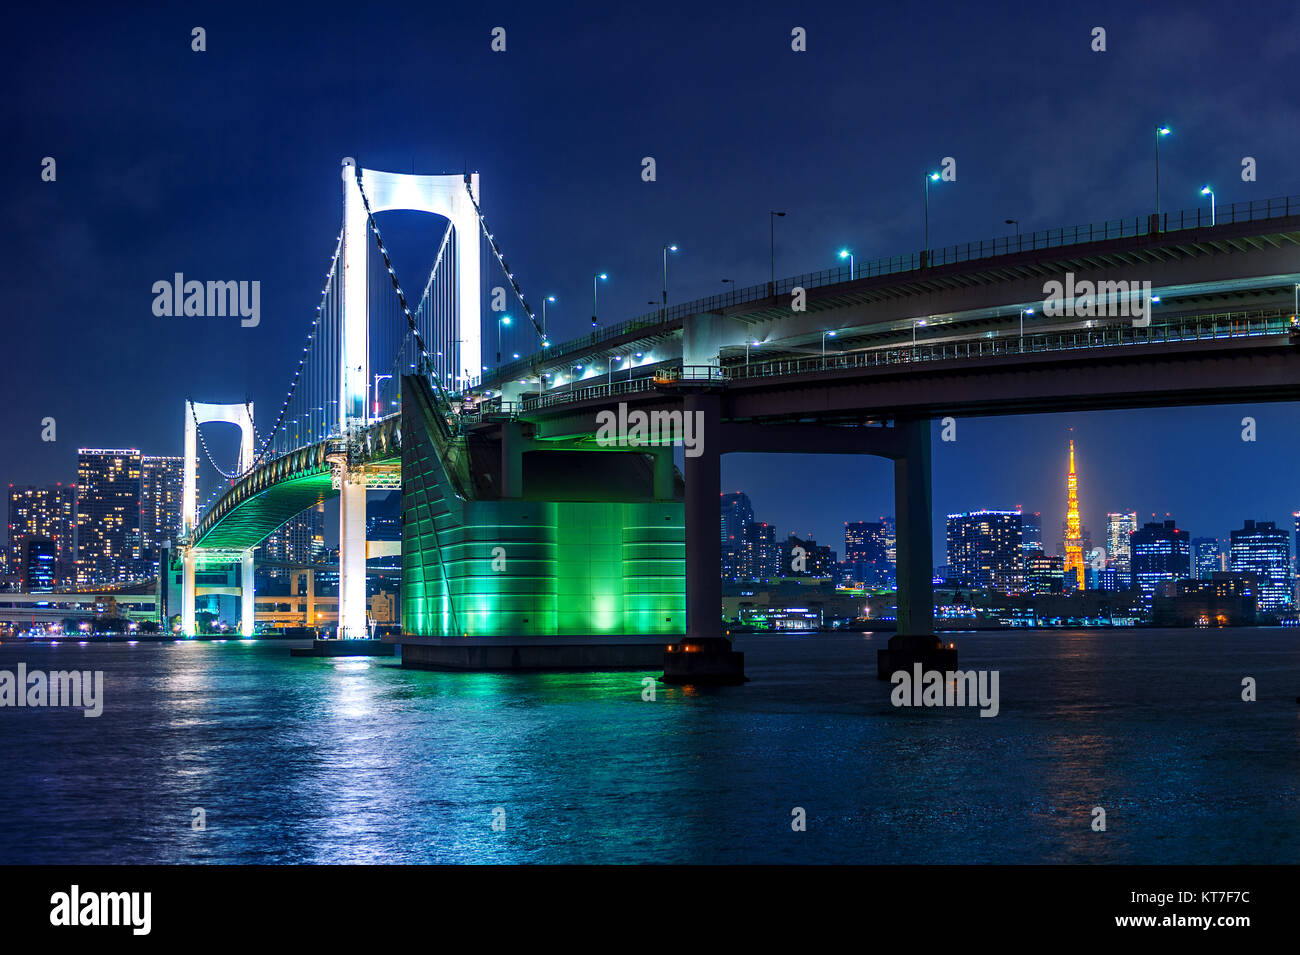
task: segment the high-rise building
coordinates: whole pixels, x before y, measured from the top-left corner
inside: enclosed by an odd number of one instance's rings
[[[1025,591],[1036,594],[1062,593],[1063,588],[1063,557],[1054,555],[1046,555],[1039,549],[1028,554],[1025,559]]]
[[[976,587],[993,588],[1009,592],[1022,590],[1024,582],[1024,558],[1022,550],[1021,511],[982,510],[947,515],[947,560],[950,574],[962,584]]]
[[[1193,579],[1200,580],[1213,580],[1213,574],[1223,572],[1220,542],[1215,537],[1198,537],[1190,540],[1192,572]]]
[[[163,546],[181,534],[184,458],[180,456],[154,456],[144,455],[141,464],[141,519],[140,524],[142,560],[156,570],[161,558]]]
[[[896,526],[895,518],[891,516],[881,516],[880,521],[884,538],[886,553],[892,573],[896,570],[897,562],[897,549]]]
[[[1191,579],[1190,538],[1189,532],[1177,529],[1175,520],[1166,520],[1162,522],[1149,522],[1130,535],[1133,581],[1148,600],[1162,584]]]
[[[8,493],[8,568],[16,583],[20,584],[23,572],[23,547],[28,539],[52,540],[55,549],[54,574],[56,584],[71,582],[75,577],[75,544],[77,485],[60,483],[49,487],[19,486],[10,485]]]
[[[1085,585],[1085,566],[1084,543],[1079,510],[1077,480],[1073,439],[1069,445],[1069,466],[1067,480],[1067,507],[1066,530],[1064,541],[1064,568],[1067,586],[1071,589],[1083,589]]]
[[[876,522],[854,522],[845,524],[845,567],[853,578],[870,587],[889,587],[893,585],[896,570],[890,559],[886,525],[883,520]]]
[[[781,576],[781,549],[775,537],[775,528],[765,522],[751,522],[745,526],[743,534],[743,553],[741,564],[742,579],[757,581]]]
[[[136,449],[107,450],[81,448],[78,453],[77,526],[77,582],[82,585],[130,579],[145,575],[141,566],[142,454]]]
[[[57,552],[55,543],[48,539],[30,537],[23,543],[23,555],[21,589],[27,593],[48,593],[54,589]]]
[[[745,526],[754,521],[754,511],[750,500],[745,492],[735,492],[721,494],[721,542],[742,540]]]
[[[1022,512],[1022,552],[1027,556],[1044,550],[1042,535],[1042,519],[1041,512]]]
[[[819,545],[810,537],[806,539],[790,534],[782,547],[780,577],[795,577],[804,576],[836,579],[838,567],[835,553],[827,546]]]
[[[1235,574],[1254,573],[1258,580],[1257,608],[1261,612],[1272,612],[1292,604],[1292,593],[1290,563],[1290,544],[1287,532],[1272,522],[1256,521],[1247,519],[1242,529],[1230,531],[1230,557],[1231,571]]]
[[[1135,511],[1128,512],[1108,512],[1106,536],[1107,545],[1107,565],[1116,571],[1117,582],[1122,587],[1130,586],[1132,570],[1130,536],[1137,528],[1137,515]]]

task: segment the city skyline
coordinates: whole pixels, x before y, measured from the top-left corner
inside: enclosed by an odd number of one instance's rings
[[[896,13],[807,11],[809,54],[790,57],[785,13],[761,11],[741,25],[713,11],[664,12],[649,25],[626,13],[603,13],[599,31],[618,42],[593,46],[538,10],[514,11],[510,53],[492,55],[477,16],[454,17],[454,61],[477,78],[474,96],[440,105],[437,129],[407,132],[428,81],[413,55],[395,57],[386,95],[362,111],[338,110],[331,84],[304,84],[259,55],[213,98],[206,69],[226,69],[237,17],[214,11],[211,47],[199,58],[188,49],[189,24],[127,10],[114,16],[122,37],[111,93],[78,49],[97,46],[97,18],[74,18],[59,45],[19,50],[16,67],[59,74],[40,110],[19,111],[10,126],[15,148],[4,158],[14,230],[2,237],[11,316],[26,315],[28,361],[9,366],[16,403],[0,426],[0,483],[45,485],[75,479],[75,447],[147,447],[163,455],[181,454],[183,399],[256,402],[259,423],[273,420],[334,240],[338,162],[354,154],[373,168],[483,173],[485,209],[530,300],[555,295],[547,320],[556,342],[589,331],[592,269],[609,270],[599,294],[603,322],[645,314],[660,297],[663,243],[679,245],[667,264],[670,303],[841,263],[837,251],[850,248],[859,263],[920,248],[924,207],[917,177],[947,155],[957,158],[958,178],[935,188],[927,221],[934,246],[1147,213],[1153,202],[1149,126],[1169,123],[1160,176],[1165,209],[1196,208],[1206,179],[1214,180],[1218,206],[1300,190],[1288,158],[1300,142],[1296,103],[1286,89],[1253,87],[1245,78],[1189,83],[1177,78],[1211,34],[1217,50],[1284,67],[1299,12],[1279,4],[1268,15],[1277,28],[1263,45],[1247,24],[1223,24],[1187,8],[1141,11],[1102,4],[1121,42],[1101,56],[1073,39],[1080,28],[1067,10],[1041,10],[1031,21],[1003,10],[953,12],[918,38]],[[935,513],[1021,505],[1053,516],[1059,504],[1056,436],[1074,424],[1082,444],[1101,451],[1100,420],[1147,479],[1124,488],[1082,472],[1084,524],[1098,534],[1108,509],[1173,515],[1196,533],[1222,536],[1244,516],[1285,521],[1300,502],[1270,476],[1300,470],[1290,431],[1300,404],[1074,414],[1048,440],[1030,418],[1002,418],[997,425],[960,420],[956,444],[934,443]],[[765,490],[774,470],[803,465],[724,459],[724,485],[748,482],[757,498],[775,501],[774,523],[825,539],[842,522],[886,513],[890,494],[880,480],[860,515],[858,470],[879,474],[882,462],[807,459],[841,513],[818,507],[797,512]],[[150,283],[177,273],[262,280],[264,321],[252,329],[219,320],[154,316]],[[898,146],[881,150],[856,120],[874,93],[869,79],[843,70],[850,34],[870,44],[873,69],[905,84],[930,82],[933,62],[947,63],[944,94],[915,109],[900,101],[882,105]],[[326,4],[308,37],[286,13],[267,11],[260,28],[325,63],[341,31],[378,42],[378,29]],[[399,273],[414,283],[442,225],[397,211],[382,224]],[[1216,484],[1257,492],[1229,510],[1169,492],[1207,465]],[[1048,481],[1010,481],[992,444],[1020,443],[1018,466],[1047,468]],[[717,111],[683,98],[686,90],[712,91],[732,102],[721,148]],[[479,122],[479,110],[494,94],[509,105],[510,135]],[[988,107],[1000,96],[1020,95],[1026,69],[1036,76],[1036,92],[1015,112]],[[82,347],[67,349],[66,315],[85,313],[84,291],[97,318],[79,329]],[[410,55],[441,21],[425,12],[426,23],[393,41]],[[48,388],[47,381],[101,382],[106,368],[131,388]],[[1044,137],[1066,116],[1107,136]],[[236,438],[215,427],[207,437],[216,458],[232,460]],[[771,116],[805,117],[812,108],[817,122],[795,122],[790,136],[772,138]],[[627,64],[666,66],[662,87],[651,90]],[[1230,440],[1245,413],[1260,421],[1258,444]],[[244,127],[260,144],[254,155],[215,132]],[[208,101],[212,123],[197,128],[182,118],[193,101]],[[35,161],[50,154],[61,162],[57,183],[42,183]],[[1005,56],[972,53],[972,32],[988,37]],[[656,182],[642,182],[639,162],[648,154],[659,160]],[[1258,160],[1258,181],[1240,180],[1241,155]],[[596,91],[586,85],[589,68],[607,71],[612,80]],[[828,92],[813,108],[801,93],[811,84]],[[57,420],[57,441],[42,441],[42,420]],[[1249,118],[1234,107],[1245,89],[1254,105]],[[280,101],[291,125],[258,104]],[[213,488],[216,475],[204,461],[200,485]],[[787,213],[774,224],[769,262],[769,209]],[[953,83],[957,75],[979,75],[979,84]],[[75,268],[78,283],[54,281]],[[1127,103],[1120,116],[1100,103]],[[1169,442],[1139,440],[1166,431]]]
[[[1240,420],[1247,412],[1240,406],[1155,410],[1147,412],[1158,426],[1144,435],[1107,443],[1107,419],[1127,418],[1131,411],[960,420],[957,442],[941,442],[938,422],[933,427],[934,508],[934,553],[937,566],[945,544],[942,515],[982,509],[1041,512],[1046,554],[1057,554],[1059,528],[1066,517],[1066,481],[1071,422],[1077,446],[1082,524],[1093,533],[1093,546],[1103,546],[1108,512],[1135,511],[1138,524],[1171,518],[1195,537],[1216,537],[1222,542],[1246,520],[1270,520],[1291,531],[1297,506],[1287,504],[1289,476],[1281,465],[1283,445],[1291,438],[1284,405],[1271,415],[1263,405],[1251,410],[1259,426],[1256,443],[1242,442]],[[887,461],[865,457],[850,459],[843,456],[749,455],[760,465],[765,457],[792,466],[753,466],[743,470],[728,456],[723,458],[723,490],[747,492],[760,519],[773,524],[782,535],[792,530],[843,549],[843,525],[892,513],[892,471]],[[1048,459],[1031,477],[1019,462],[994,453],[984,455],[988,469],[976,472],[963,463],[961,443],[966,436],[980,446],[1050,448],[1057,439],[1055,460]],[[1153,450],[1167,452],[1166,483],[1119,469],[1125,443],[1149,441]],[[1193,460],[1212,428],[1222,429],[1222,453]],[[862,504],[854,507],[843,489],[857,480],[866,486]],[[1205,488],[1238,488],[1238,496],[1205,494]],[[1228,454],[1231,439],[1244,446],[1242,459]],[[841,495],[826,501],[832,488]],[[795,492],[802,482],[804,497]]]

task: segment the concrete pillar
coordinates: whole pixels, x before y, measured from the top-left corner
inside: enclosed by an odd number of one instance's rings
[[[193,547],[185,546],[183,551],[182,618],[182,631],[185,636],[193,636],[196,632],[196,557]]]
[[[720,396],[715,393],[687,394],[684,403],[686,414],[702,413],[702,429],[698,456],[685,456],[685,530],[687,637],[694,639],[721,638],[721,545],[719,531],[719,500],[721,484]]]
[[[653,492],[655,500],[672,500],[674,492],[674,461],[672,447],[654,449],[654,488]]]
[[[254,554],[253,549],[249,549],[242,555],[240,576],[241,598],[241,635],[246,638],[254,636],[255,624],[254,581]]]
[[[353,481],[351,472],[344,470],[340,489],[340,532],[338,638],[343,639],[362,639],[366,637],[366,490],[363,480]]]
[[[313,627],[316,625],[316,618],[314,584],[314,570],[308,570],[305,572],[306,584],[306,626]]]
[[[526,442],[523,436],[522,427],[518,422],[505,422],[501,428],[501,482],[500,497],[505,498],[519,498],[523,496],[523,474],[522,456]]]
[[[897,568],[897,632],[901,635],[930,635],[934,632],[933,609],[933,559],[931,499],[931,442],[929,419],[895,421],[894,427],[900,430],[905,454],[894,461]]]

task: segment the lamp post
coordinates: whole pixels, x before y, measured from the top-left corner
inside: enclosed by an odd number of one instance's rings
[[[598,327],[598,280],[608,280],[607,274],[603,272],[598,272],[593,275],[593,305],[592,328]]]
[[[1024,332],[1024,318],[1026,314],[1030,315],[1034,314],[1034,308],[1024,308],[1020,310],[1019,321],[1020,322],[1019,329],[1020,338],[1023,340]]]
[[[822,360],[822,365],[824,368],[826,338],[829,337],[834,338],[837,333],[833,330],[829,331],[823,331],[821,348],[822,354],[821,356]]]
[[[757,348],[761,343],[756,340],[754,341],[746,341],[746,347],[745,360],[746,370],[748,373],[749,361],[749,350],[751,346]]]
[[[1211,226],[1215,226],[1215,195],[1212,189],[1208,184],[1202,188],[1201,193],[1203,195],[1208,195],[1211,199],[1211,209],[1212,217]]]
[[[1016,235],[1019,236],[1020,232],[1020,225],[1018,219],[1010,218],[1005,219],[1005,224],[1010,225],[1014,225],[1016,228]]]
[[[917,327],[926,327],[926,320],[921,319],[913,324],[913,345],[916,346],[917,342]]]
[[[662,322],[666,324],[667,316],[667,297],[668,289],[667,266],[667,256],[670,251],[674,253],[678,252],[678,246],[674,244],[663,245],[663,279],[662,302]]]
[[[1157,221],[1159,227],[1160,207],[1159,178],[1159,143],[1161,138],[1170,134],[1171,130],[1166,126],[1157,126],[1155,130],[1155,201]]]
[[[509,326],[511,323],[511,318],[507,313],[498,318],[498,345],[496,357],[497,368],[499,373],[501,365],[502,329],[502,325]]]
[[[774,245],[774,217],[785,217],[786,212],[770,211],[769,214],[770,236],[770,281],[769,290],[772,295],[775,295]]]
[[[374,399],[374,413],[377,418],[379,415],[379,394],[378,389],[380,380],[389,379],[393,377],[391,374],[377,374],[372,377],[374,377],[373,391]]]
[[[542,330],[542,334],[544,345],[548,337],[547,332],[546,306],[548,302],[553,303],[557,300],[553,294],[543,299],[542,309],[543,315]]]
[[[929,250],[930,248],[928,226],[929,208],[929,183],[932,181],[940,181],[940,175],[937,171],[927,174],[924,180],[925,198],[925,241],[926,263],[929,264]]]
[[[850,274],[849,278],[852,282],[854,275],[854,256],[852,250],[845,248],[839,250],[838,257],[842,260],[846,258],[849,260],[850,266]]]

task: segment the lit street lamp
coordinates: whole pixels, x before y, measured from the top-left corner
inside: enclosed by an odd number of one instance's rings
[[[941,177],[938,172],[932,172],[927,175],[924,181],[925,195],[925,242],[926,260],[927,266],[929,263],[929,251],[930,249],[928,225],[929,211],[929,183],[932,181],[939,181]]]
[[[379,417],[379,409],[380,405],[379,398],[379,381],[386,379],[390,379],[394,376],[387,374],[381,375],[377,373],[374,377],[374,414]]]
[[[1156,205],[1157,227],[1159,226],[1160,206],[1159,179],[1159,143],[1161,138],[1170,134],[1171,130],[1166,126],[1157,126],[1155,130],[1155,193]]]
[[[851,282],[854,276],[854,256],[852,250],[845,248],[839,250],[838,257],[842,260],[846,258],[849,260],[850,268],[850,274],[849,278]]]
[[[1020,318],[1019,335],[1023,340],[1024,332],[1024,318],[1026,314],[1030,315],[1034,314],[1034,308],[1025,308],[1020,310]]]
[[[1215,224],[1215,196],[1213,191],[1209,185],[1207,185],[1201,189],[1201,194],[1210,196],[1211,200],[1211,204],[1212,220],[1211,222],[1212,228]]]
[[[663,245],[663,267],[662,322],[666,323],[667,317],[667,301],[668,289],[667,266],[667,256],[670,251],[675,253],[679,250],[676,244]]]
[[[496,363],[499,372],[501,363],[502,331],[502,325],[508,326],[511,325],[511,317],[507,314],[501,316],[498,320],[498,345],[496,357]]]
[[[821,348],[822,352],[822,364],[824,368],[826,338],[829,337],[833,338],[836,337],[836,331],[832,330],[830,331],[823,331],[822,336],[822,344]]]
[[[608,280],[607,274],[602,272],[594,273],[593,280],[593,305],[592,328],[598,327],[598,313],[597,302],[598,280]]]
[[[917,342],[917,327],[925,327],[927,323],[923,318],[913,324],[913,345],[916,346]]]
[[[547,335],[547,330],[546,307],[547,303],[554,303],[557,298],[553,295],[543,298],[542,310],[543,314],[542,333],[544,347],[549,347],[546,345]]]

